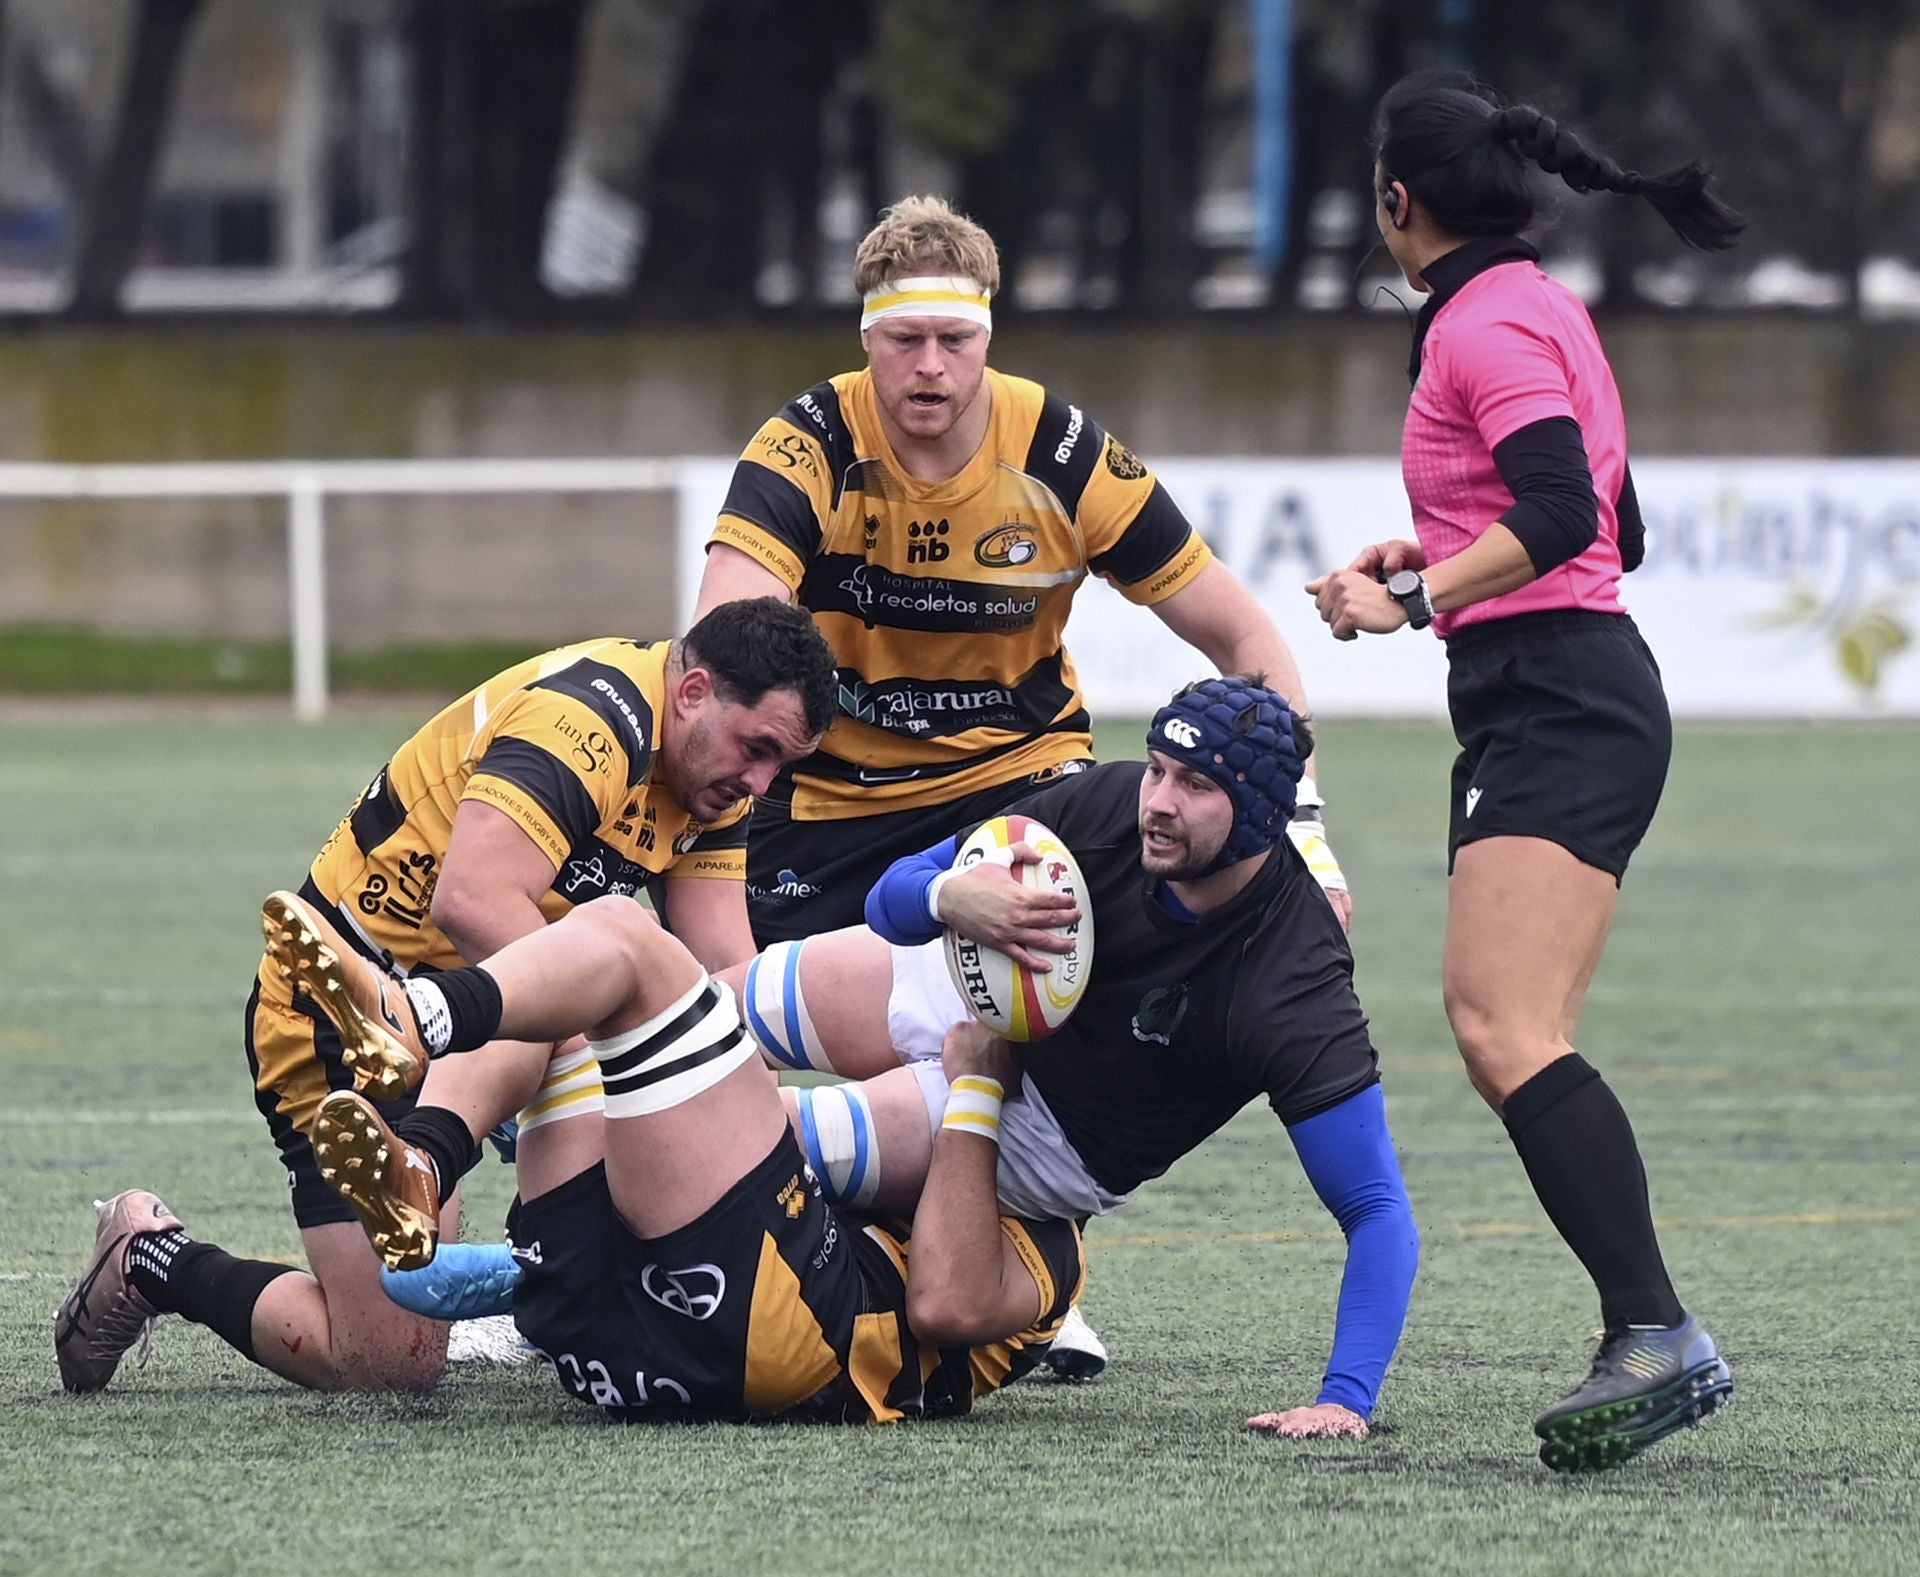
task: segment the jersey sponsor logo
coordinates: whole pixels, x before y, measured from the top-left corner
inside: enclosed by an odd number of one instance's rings
[[[1054,717],[1069,695],[1058,683],[1057,664],[1051,664],[1019,688],[987,682],[969,683],[906,679],[869,682],[844,669],[839,691],[840,710],[847,716],[866,725],[916,737],[953,736],[984,727],[1021,730],[1041,728]],[[882,769],[884,775],[869,779],[862,770],[861,781],[904,781],[918,769]]]
[[[608,697],[628,726],[637,744],[644,749],[648,742],[648,731],[622,692],[603,677],[596,676],[592,679],[590,688]]]
[[[784,868],[778,871],[776,882],[771,885],[749,882],[746,887],[747,896],[751,899],[760,900],[776,897],[797,900],[803,900],[820,896],[824,890],[821,886],[804,881],[791,868]]]
[[[509,1244],[510,1256],[516,1260],[535,1266],[540,1266],[544,1264],[542,1245],[538,1239],[527,1245]]]
[[[822,1270],[833,1254],[838,1244],[839,1236],[837,1224],[833,1217],[828,1215],[822,1237],[821,1246],[813,1256],[811,1262],[812,1268],[817,1271]]]
[[[673,1312],[697,1321],[705,1321],[718,1311],[726,1295],[727,1279],[723,1270],[714,1264],[703,1262],[698,1264],[667,1271],[655,1263],[649,1263],[642,1269],[641,1282],[643,1291],[657,1303]]]
[[[552,751],[583,775],[610,772],[617,735],[625,733],[631,741],[625,752],[627,759],[627,788],[634,789],[646,778],[651,764],[650,733],[653,713],[649,702],[631,688],[638,682],[623,670],[583,657],[557,672],[538,678],[528,689],[549,691],[584,702],[607,726],[610,733],[582,729],[564,715],[551,720],[552,730],[572,745],[572,749]]]
[[[830,600],[821,605],[809,604],[817,614],[826,611],[850,611],[867,623],[933,631],[1009,631],[1030,627],[1035,621],[1040,602],[1039,595],[1021,595],[964,582],[902,574],[860,561],[837,584],[845,604],[837,609]]]
[[[1188,984],[1184,982],[1174,986],[1155,988],[1144,996],[1132,1020],[1132,1034],[1142,1042],[1166,1046],[1186,1014],[1188,1006]]]
[[[1039,786],[1057,781],[1065,777],[1075,775],[1089,770],[1090,763],[1082,760],[1071,760],[1043,768],[1029,775],[1028,780],[1029,784]]]
[[[913,766],[887,769],[862,766],[856,769],[856,780],[863,784],[872,785],[911,781],[921,776],[921,768]]]
[[[882,523],[878,516],[869,513],[863,519],[863,549],[870,555],[875,549]]]
[[[1192,723],[1180,718],[1171,718],[1164,723],[1161,731],[1165,738],[1182,749],[1193,750],[1199,745],[1201,736]]]
[[[838,707],[844,714],[857,721],[871,724],[876,721],[876,708],[866,683],[857,677],[841,682],[838,688]]]
[[[1077,406],[1069,405],[1069,417],[1068,424],[1062,439],[1053,452],[1053,458],[1056,464],[1065,465],[1070,459],[1083,431],[1085,419],[1082,411]]]
[[[823,408],[809,391],[798,396],[792,403],[803,412],[812,423],[824,434],[829,431],[829,420]]]
[[[987,568],[1013,568],[1029,564],[1038,556],[1039,546],[1029,527],[1017,521],[1009,521],[980,536],[974,547],[975,561]]]
[[[689,826],[674,838],[673,849],[676,858],[689,853],[701,835],[703,829],[697,826]]]
[[[787,470],[801,470],[811,478],[818,479],[821,474],[814,450],[805,438],[796,433],[781,435],[763,433],[755,439],[755,447],[763,451],[763,460]]]
[[[1148,588],[1148,597],[1152,598],[1176,582],[1188,572],[1206,550],[1205,542],[1197,540],[1174,566],[1155,579]]]
[[[1470,818],[1473,814],[1482,794],[1482,790],[1477,787],[1471,787],[1465,795],[1465,815]]]
[[[577,860],[569,862],[569,873],[562,886],[562,891],[569,896],[576,894],[582,888],[589,885],[603,889],[607,887],[610,879],[603,863],[597,855],[583,861]]]
[[[788,1181],[776,1196],[776,1203],[782,1207],[789,1219],[797,1219],[804,1212],[809,1194],[818,1190],[818,1183],[809,1169],[804,1183],[801,1175],[797,1174]]]
[[[937,521],[910,521],[908,531],[907,563],[931,563],[944,561],[951,555],[951,546],[943,539],[950,533],[950,522],[943,518]]]
[[[642,887],[650,874],[647,868],[628,858],[605,842],[597,841],[571,854],[556,874],[552,888],[575,905],[602,896],[632,895]],[[652,847],[650,838],[645,846]]]
[[[666,1395],[676,1398],[681,1405],[691,1405],[691,1394],[679,1381],[659,1374],[650,1379],[643,1370],[635,1370],[632,1398],[625,1395],[603,1362],[593,1358],[582,1360],[573,1353],[563,1352],[550,1357],[557,1375],[565,1386],[577,1396],[604,1408],[644,1407]]]
[[[1109,435],[1104,455],[1106,465],[1111,474],[1121,481],[1136,481],[1147,475],[1147,468],[1130,450]]]

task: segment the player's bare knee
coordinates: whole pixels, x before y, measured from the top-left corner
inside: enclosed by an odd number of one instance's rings
[[[421,1393],[434,1387],[445,1374],[449,1326],[410,1318],[403,1327],[382,1334],[378,1339],[361,1342],[339,1354],[338,1368],[344,1389]]]

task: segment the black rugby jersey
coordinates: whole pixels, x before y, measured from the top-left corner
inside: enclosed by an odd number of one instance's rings
[[[1377,1059],[1353,985],[1353,959],[1338,920],[1291,843],[1283,837],[1253,880],[1229,903],[1186,922],[1164,909],[1139,861],[1138,802],[1144,762],[1114,762],[1052,785],[1012,807],[1052,828],[1076,855],[1085,878],[1096,937],[1087,994],[1061,1031],[1021,1048],[1024,1067],[1096,1181],[1120,1195],[1167,1170],[1250,1101],[1264,1095],[1283,1122],[1297,1124],[1377,1082]]]

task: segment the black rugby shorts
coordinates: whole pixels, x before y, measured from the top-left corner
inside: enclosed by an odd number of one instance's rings
[[[535,1198],[516,1203],[507,1223],[514,1254],[525,1272],[513,1302],[517,1328],[550,1358],[563,1385],[576,1397],[625,1420],[743,1420],[787,1413],[841,1379],[854,1321],[867,1302],[847,1227],[822,1198],[788,1129],[770,1152],[695,1222],[655,1239],[639,1239],[618,1215],[600,1164]]]
[[[1493,836],[1525,836],[1549,840],[1619,880],[1654,817],[1668,772],[1672,745],[1671,720],[1657,665],[1630,617],[1574,610],[1552,610],[1473,625],[1449,638],[1449,708],[1459,749],[1451,781],[1449,871],[1462,845]]]

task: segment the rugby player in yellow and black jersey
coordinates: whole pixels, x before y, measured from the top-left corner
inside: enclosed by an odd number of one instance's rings
[[[476,1258],[490,1263],[483,1289],[506,1296],[521,1332],[545,1353],[572,1394],[628,1420],[789,1418],[857,1422],[958,1414],[1040,1360],[1085,1278],[1077,1225],[1004,1215],[996,1194],[1002,1097],[1020,1076],[1011,1048],[972,1021],[951,1030],[941,1050],[945,1104],[911,1226],[831,1207],[802,1158],[780,1093],[760,1065],[732,992],[636,906],[608,899],[585,904],[473,967],[443,974],[449,1017],[435,1053],[474,1066],[477,1081],[516,1077],[501,1053],[506,1040],[551,1043],[584,1032],[552,1056],[540,1100],[527,1107],[516,1158],[521,1197],[509,1218],[510,1246],[455,1245],[386,1281],[391,1295],[416,1310],[467,1313],[435,1298],[436,1277],[472,1284]],[[363,1095],[341,1090],[322,1103],[317,1140],[350,1161],[328,1174],[369,1224],[392,1218],[408,1186],[390,1158],[408,1148]],[[294,959],[294,933],[307,930],[345,962],[305,976],[345,1032],[381,1012],[383,984],[372,964],[354,957],[316,905],[279,893],[267,905],[274,956]],[[427,1053],[425,1022],[410,999],[397,1004],[381,1043],[406,1058]]]
[[[777,599],[759,599],[716,611],[680,640],[646,645],[611,638],[559,648],[505,670],[443,710],[396,750],[318,853],[300,893],[355,952],[443,1018],[438,980],[593,898],[650,891],[661,918],[697,957],[717,967],[751,953],[743,896],[745,826],[752,799],[781,765],[811,750],[832,716],[833,659],[807,614]],[[259,1107],[280,1150],[313,1277],[149,1231],[158,1202],[148,1193],[111,1243],[106,1217],[90,1271],[61,1315],[55,1345],[70,1389],[101,1387],[143,1319],[109,1319],[106,1333],[91,1328],[114,1298],[137,1313],[179,1312],[209,1325],[248,1357],[299,1383],[321,1387],[430,1385],[444,1361],[446,1326],[409,1318],[380,1294],[377,1265],[350,1207],[322,1181],[310,1140],[316,1111],[329,1092],[353,1085],[340,1035],[270,957],[263,959],[246,1012],[246,1045]],[[411,1095],[382,1105],[416,1150],[446,1224],[457,1231],[456,1182],[475,1158],[478,1105],[459,1063],[436,1069],[418,1111]],[[513,1048],[525,1093],[538,1088],[550,1047]]]
[[[934,198],[910,198],[892,207],[862,243],[854,264],[868,367],[816,384],[764,424],[743,453],[710,544],[698,608],[753,594],[792,597],[815,614],[839,664],[839,714],[818,752],[781,775],[757,809],[748,844],[748,903],[760,945],[859,923],[866,892],[891,861],[1091,760],[1090,719],[1062,636],[1076,587],[1094,573],[1158,616],[1223,671],[1263,670],[1304,713],[1298,668],[1268,614],[1213,555],[1148,468],[1079,407],[1031,382],[986,367],[999,258],[987,233]],[[1346,887],[1326,848],[1309,786],[1310,861],[1345,919]]]

